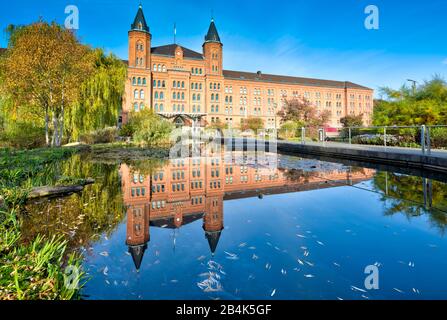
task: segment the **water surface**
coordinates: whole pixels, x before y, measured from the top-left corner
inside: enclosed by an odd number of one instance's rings
[[[186,158],[163,162],[150,159],[128,163],[106,162],[75,156],[61,166],[63,173],[83,177],[93,177],[97,181],[81,193],[58,199],[44,199],[28,205],[29,216],[24,222],[27,238],[31,239],[38,233],[66,235],[72,249],[83,253],[83,267],[90,279],[81,292],[85,299],[446,299],[447,240],[445,234],[447,203],[447,187],[443,182],[404,174],[297,157],[278,156],[274,166],[268,166],[246,153],[226,153],[207,158]],[[367,265],[376,265],[379,271],[379,290],[367,290],[364,285]]]

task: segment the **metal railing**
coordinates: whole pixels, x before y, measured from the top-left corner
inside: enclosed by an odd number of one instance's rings
[[[447,150],[447,125],[442,125],[430,126],[423,125],[419,126],[381,126],[359,127],[349,127],[338,129],[335,131],[329,131],[325,128],[317,127],[302,127],[298,129],[294,139],[286,139],[299,142],[303,144],[310,142],[319,142],[324,143],[328,142],[339,143],[344,143],[352,145],[364,145],[407,148],[420,149],[423,154],[431,154],[432,150]]]

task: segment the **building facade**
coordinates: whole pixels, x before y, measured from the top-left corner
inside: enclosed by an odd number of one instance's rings
[[[196,125],[205,126],[218,122],[237,129],[244,120],[250,117],[257,117],[263,119],[265,129],[279,128],[280,120],[277,114],[284,106],[287,100],[298,98],[305,99],[312,103],[318,111],[328,110],[331,115],[328,125],[334,128],[341,127],[340,119],[347,115],[363,115],[365,125],[370,125],[373,109],[373,90],[369,88],[347,81],[337,81],[265,74],[260,71],[254,73],[224,70],[223,66],[224,50],[214,21],[212,20],[204,40],[201,53],[189,49],[177,44],[172,44],[155,47],[151,47],[152,37],[141,4],[128,34],[129,44],[128,73],[122,108],[122,120],[124,124],[128,119],[130,112],[150,108],[164,117],[171,119],[178,125]]]

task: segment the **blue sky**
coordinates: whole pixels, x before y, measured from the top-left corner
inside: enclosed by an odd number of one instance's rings
[[[351,81],[374,88],[387,85],[397,87],[410,78],[421,82],[436,73],[447,78],[447,43],[445,33],[447,29],[447,0],[403,0],[314,0],[238,1],[234,0],[218,1],[214,0],[204,1],[158,1],[142,0],[144,10],[153,38],[153,46],[173,43],[173,23],[177,23],[177,43],[200,52],[204,35],[207,31],[212,11],[224,46],[224,67],[228,69],[289,75]],[[127,58],[127,32],[138,8],[139,0],[23,0],[19,1],[0,1],[0,29],[4,30],[8,24],[24,24],[36,21],[39,17],[63,23],[66,17],[64,10],[67,5],[77,5],[80,13],[80,27],[78,34],[82,41],[96,47],[102,47],[123,58]],[[364,27],[365,7],[372,4],[379,8],[380,30],[368,30]],[[6,35],[1,33],[0,46],[4,48],[7,44]]]

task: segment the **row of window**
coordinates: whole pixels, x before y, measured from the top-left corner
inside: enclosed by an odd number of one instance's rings
[[[133,77],[132,80],[132,85],[141,85],[145,86],[146,84],[146,78],[138,77]]]
[[[164,65],[159,64],[157,65],[158,64],[153,64],[153,71],[155,72],[159,71],[157,72],[166,72],[167,70],[166,66]]]
[[[198,67],[194,68],[194,66],[191,70],[191,73],[194,75],[202,75],[202,68],[196,68]]]

